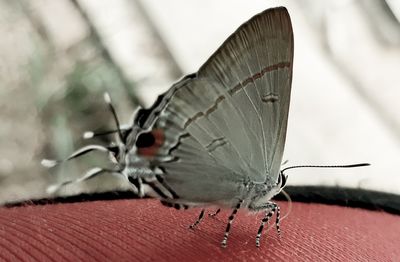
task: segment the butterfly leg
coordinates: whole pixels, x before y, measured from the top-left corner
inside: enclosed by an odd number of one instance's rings
[[[276,207],[276,227],[277,233],[280,239],[281,236],[280,223],[280,208],[277,204]]]
[[[207,214],[211,217],[214,217],[218,215],[220,213],[221,209],[219,208],[213,213],[211,213]]]
[[[224,249],[227,245],[227,242],[231,227],[231,225],[233,222],[237,213],[240,208],[241,204],[242,204],[243,200],[240,200],[236,206],[233,210],[230,216],[229,217],[227,226],[225,232],[224,237],[221,243],[221,245]]]
[[[272,203],[267,203],[267,205],[265,207],[267,210],[263,219],[260,225],[258,232],[256,236],[256,246],[259,247],[260,245],[260,240],[265,223],[269,222],[270,219],[273,215],[277,209],[279,209],[278,205],[275,203],[274,203],[270,202]],[[278,214],[277,215],[277,230],[279,235],[280,233],[280,228],[278,224],[280,223],[280,214],[279,217],[278,219]],[[276,212],[278,213],[278,212],[280,213],[280,211]]]
[[[128,176],[128,181],[130,182],[132,189],[136,195],[137,194],[141,199],[144,195],[144,190],[143,192],[142,182],[140,178],[134,178],[130,176]]]
[[[203,220],[205,211],[205,209],[202,209],[197,220],[192,224],[188,227],[191,229],[195,229],[199,223]]]

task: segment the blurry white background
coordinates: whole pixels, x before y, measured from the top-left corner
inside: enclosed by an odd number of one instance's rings
[[[287,165],[304,164],[344,164],[368,162],[373,166],[357,169],[325,170],[302,169],[290,171],[288,185],[325,185],[368,189],[400,194],[400,176],[397,165],[400,158],[400,90],[398,81],[400,69],[400,6],[397,1],[352,0],[322,1],[301,0],[295,1],[194,0],[188,1],[170,0],[166,1],[146,0],[61,0],[57,1],[43,0],[32,2],[19,0],[12,4],[0,0],[0,30],[3,40],[0,46],[1,121],[0,178],[0,202],[44,196],[44,189],[49,183],[78,177],[84,169],[80,166],[62,167],[50,174],[38,166],[40,158],[49,154],[62,157],[84,142],[78,142],[82,131],[106,126],[112,122],[101,101],[101,94],[106,88],[117,102],[118,115],[127,123],[137,101],[149,106],[156,97],[184,74],[195,72],[229,35],[241,24],[262,10],[277,6],[286,6],[291,16],[295,40],[294,74],[288,133],[284,158],[290,161]],[[71,194],[84,190],[101,191],[124,187],[113,177],[97,179],[86,184],[68,187],[64,193]]]

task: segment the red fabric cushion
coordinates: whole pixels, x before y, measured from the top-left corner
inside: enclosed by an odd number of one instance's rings
[[[336,260],[347,261],[362,260],[386,261],[400,259],[400,217],[386,213],[359,209],[317,204],[293,203],[292,213],[281,223],[282,233],[281,241],[277,235],[275,229],[271,227],[267,235],[263,235],[260,248],[255,247],[255,236],[263,214],[251,215],[241,210],[233,225],[227,248],[223,250],[220,245],[230,211],[223,211],[215,218],[206,217],[196,230],[191,230],[187,227],[195,221],[200,210],[196,209],[180,211],[164,207],[156,200],[116,200],[79,203],[7,208],[0,208],[0,260],[18,261],[62,261],[79,259],[83,261],[144,261],[148,260],[165,261],[239,260],[258,261],[272,260],[289,261],[329,261]],[[280,203],[283,215],[287,210],[287,203]]]

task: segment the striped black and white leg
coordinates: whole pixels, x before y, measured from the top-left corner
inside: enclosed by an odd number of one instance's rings
[[[281,237],[280,222],[280,208],[277,204],[276,207],[276,228],[279,238]]]
[[[237,213],[240,208],[243,201],[244,200],[240,200],[236,206],[233,210],[231,215],[230,216],[228,220],[228,223],[225,232],[224,237],[221,243],[221,245],[224,249],[227,245],[227,242],[231,227],[231,225],[233,222]]]
[[[192,224],[188,227],[191,229],[195,229],[199,223],[203,220],[205,211],[205,209],[202,209],[197,220]]]
[[[159,175],[156,175],[156,178],[161,185],[171,194],[173,199],[178,199],[179,197],[173,189],[165,182],[164,178]]]
[[[144,195],[142,184],[142,180],[140,178],[136,178],[129,176],[128,175],[128,180],[130,183],[135,194],[142,198]]]
[[[221,209],[219,207],[215,212],[207,214],[211,217],[214,217],[218,215],[220,213]]]
[[[271,203],[270,208],[269,207],[260,225],[256,238],[256,246],[259,247],[260,245],[260,240],[265,223],[269,222],[270,218],[272,217],[276,210],[278,206],[274,203]],[[277,226],[278,233],[279,231],[280,233],[280,228],[278,231],[279,226]]]

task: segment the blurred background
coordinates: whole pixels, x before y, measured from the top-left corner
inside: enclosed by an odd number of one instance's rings
[[[100,153],[95,153],[49,170],[39,166],[42,158],[64,158],[75,149],[89,143],[109,144],[108,137],[88,142],[82,139],[82,132],[89,130],[104,130],[114,127],[111,115],[101,96],[106,90],[110,93],[121,121],[127,124],[136,105],[149,106],[155,98],[185,74],[195,72],[229,35],[241,24],[262,10],[282,5],[287,7],[292,18],[295,38],[294,74],[288,132],[284,157],[289,165],[302,164],[345,164],[368,162],[373,165],[366,168],[334,170],[318,170],[302,169],[290,171],[288,185],[317,185],[378,191],[400,195],[400,172],[398,166],[400,159],[400,6],[399,1],[351,0],[320,1],[302,0],[293,1],[195,0],[188,1],[124,0],[35,0],[0,1],[0,203],[47,197],[45,190],[48,185],[77,178],[88,168],[105,162],[107,158]],[[116,177],[106,175],[81,184],[72,185],[62,189],[58,194],[73,195],[82,192],[101,192],[126,189],[125,183]]]

